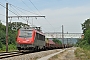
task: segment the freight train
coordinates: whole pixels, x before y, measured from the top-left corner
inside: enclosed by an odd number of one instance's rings
[[[45,40],[45,36],[42,32],[40,28],[41,27],[23,27],[19,29],[18,32],[16,40],[18,50],[20,51],[21,50],[31,50],[29,51],[37,50],[41,50],[44,49],[42,50],[48,49],[61,48],[63,47],[62,44],[57,44],[51,40]]]

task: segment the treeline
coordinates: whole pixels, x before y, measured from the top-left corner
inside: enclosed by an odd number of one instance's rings
[[[77,42],[77,46],[81,47],[81,48],[90,50],[90,19],[89,19],[85,20],[85,21],[82,25],[83,35],[84,33],[84,38],[83,39],[79,39],[78,44]]]
[[[16,33],[18,33],[14,30],[12,30],[9,26],[8,31],[8,40],[9,50],[12,49],[12,50],[17,48],[16,47],[15,44],[16,46],[16,40],[15,42],[16,37]],[[0,24],[0,50],[4,50],[3,51],[6,49],[6,26],[1,23]]]

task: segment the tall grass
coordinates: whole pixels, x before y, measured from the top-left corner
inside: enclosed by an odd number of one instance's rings
[[[84,48],[85,49],[81,48],[77,48],[74,53],[75,53],[75,54],[77,58],[77,59],[82,60],[90,60],[90,50],[87,49],[90,48],[86,46],[86,49]]]

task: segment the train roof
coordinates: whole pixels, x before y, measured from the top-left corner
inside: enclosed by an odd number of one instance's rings
[[[35,28],[27,27],[24,27],[20,28],[20,30],[33,30]]]
[[[30,31],[34,30],[38,33],[42,35],[44,35],[44,34],[40,29],[39,31],[40,28],[35,27],[37,28],[33,27],[23,27],[19,29],[22,30],[26,30]]]

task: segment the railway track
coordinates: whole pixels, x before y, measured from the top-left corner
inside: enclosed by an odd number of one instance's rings
[[[0,53],[0,59],[12,57],[22,55],[26,54],[27,53],[15,52],[4,52]]]
[[[25,52],[19,51],[21,52],[17,51],[13,51],[11,52],[0,52],[0,59],[8,58],[11,57],[23,55],[31,53],[40,52],[38,51],[32,51],[34,52],[30,51],[23,51]]]

